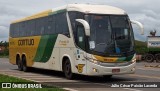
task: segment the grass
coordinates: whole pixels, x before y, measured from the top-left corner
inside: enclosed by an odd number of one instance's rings
[[[64,91],[64,90],[59,88],[53,87],[49,87],[51,88],[0,88],[0,91]],[[32,84],[36,82],[34,82],[22,79],[16,78],[17,77],[12,77],[0,74],[0,83],[5,82],[9,83],[12,82],[21,82],[26,84],[27,83],[32,83]]]
[[[137,54],[146,54],[148,52],[147,43],[142,41],[135,40],[135,49]]]
[[[0,82],[33,82],[31,81],[26,80],[13,77],[12,77],[5,75],[0,74]]]
[[[136,40],[135,41],[135,45],[138,46],[147,46],[147,43],[142,41]]]
[[[0,55],[0,58],[9,58],[9,56],[7,55]]]

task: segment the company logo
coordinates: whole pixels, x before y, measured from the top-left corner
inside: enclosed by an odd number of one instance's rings
[[[26,46],[26,45],[30,46],[34,45],[34,39],[21,39],[19,40],[18,41],[18,45],[21,46]]]
[[[66,46],[69,42],[69,40],[63,40],[65,41],[61,40],[59,42],[60,45]]]
[[[11,88],[11,83],[2,83],[2,88]]]
[[[42,85],[37,83],[2,83],[1,87],[4,88],[42,88]]]
[[[79,73],[82,73],[83,71],[83,67],[86,65],[84,64],[79,64],[75,67],[77,68]]]
[[[160,42],[149,42],[149,45],[152,46],[160,46]]]

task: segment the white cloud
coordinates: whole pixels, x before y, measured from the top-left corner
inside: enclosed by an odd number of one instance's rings
[[[138,28],[134,27],[136,31],[135,32],[135,38],[140,40],[144,40],[146,36],[147,36],[150,30],[154,29],[154,28],[159,30],[160,31],[160,12],[159,7],[160,0],[133,0],[135,1],[127,0],[0,0],[0,27],[0,40],[5,39],[9,38],[8,37],[9,26],[10,22],[19,18],[25,17],[41,11],[46,10],[60,6],[64,5],[68,3],[85,3],[98,4],[102,4],[115,6],[123,9],[128,12],[129,15],[131,19],[137,20],[143,23],[144,25],[145,31],[146,31],[144,36],[139,35],[139,33]],[[160,36],[160,32],[156,33]]]
[[[9,36],[8,31],[9,30],[8,27],[0,26],[0,33],[3,33],[1,34],[0,35],[0,41],[8,41],[8,34]]]
[[[154,12],[150,10],[145,11],[143,11],[147,13],[130,14],[130,18],[138,21],[142,22],[142,23],[144,26],[145,35],[143,36],[139,36],[138,33],[140,31],[135,31],[135,35],[138,40],[145,40],[146,38],[146,36],[148,36],[150,32],[151,31],[155,29],[157,30],[157,34],[155,35],[160,35],[160,20],[159,22],[160,19],[159,14],[157,14]],[[137,30],[138,29],[134,27],[135,29],[133,30]]]

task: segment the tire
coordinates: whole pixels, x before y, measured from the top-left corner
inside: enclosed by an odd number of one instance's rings
[[[18,70],[21,71],[23,70],[23,67],[22,62],[18,56],[16,60],[17,62]]]
[[[147,54],[145,58],[146,62],[149,62],[150,63],[154,61],[154,55],[150,54]]]
[[[160,63],[160,54],[157,54],[155,58],[157,63]]]
[[[22,63],[23,67],[23,71],[26,72],[28,71],[28,68],[26,64],[26,57],[24,57],[26,56],[22,57],[22,61],[23,65]]]
[[[112,78],[112,75],[103,75],[103,78],[108,80]]]
[[[71,64],[69,59],[66,59],[63,65],[64,65],[63,71],[66,78],[68,79],[72,79],[73,78],[73,74],[71,68]]]

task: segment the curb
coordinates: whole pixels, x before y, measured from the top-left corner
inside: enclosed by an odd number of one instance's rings
[[[143,65],[146,67],[158,68],[160,68],[160,65]]]

